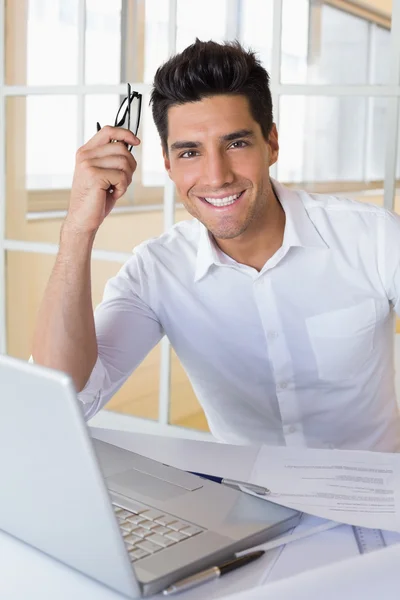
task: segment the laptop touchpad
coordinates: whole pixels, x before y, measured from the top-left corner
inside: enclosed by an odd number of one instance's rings
[[[133,494],[141,494],[151,499],[166,500],[185,494],[190,492],[182,488],[137,470],[132,469],[127,471],[107,477],[105,481],[107,486],[111,490],[131,498]]]

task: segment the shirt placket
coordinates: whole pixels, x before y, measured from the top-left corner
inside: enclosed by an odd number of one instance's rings
[[[277,399],[282,422],[283,435],[287,446],[307,446],[304,435],[301,417],[301,413],[296,390],[292,359],[287,345],[285,333],[282,326],[282,320],[278,308],[278,302],[274,295],[268,272],[260,275],[254,282],[254,293],[265,336],[268,358],[274,378]]]

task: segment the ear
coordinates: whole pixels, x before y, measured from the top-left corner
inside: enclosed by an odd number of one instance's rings
[[[269,137],[268,144],[270,148],[269,159],[269,166],[275,164],[278,159],[279,153],[278,132],[275,123],[272,126],[271,131]]]
[[[164,163],[164,166],[167,172],[169,177],[171,178],[171,169],[170,160],[168,155],[164,148],[163,147],[162,151]]]

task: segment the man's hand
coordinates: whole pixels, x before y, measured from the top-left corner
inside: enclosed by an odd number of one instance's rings
[[[128,150],[125,144],[137,146],[141,141],[128,129],[105,126],[77,151],[75,169],[68,212],[65,223],[80,232],[92,234],[96,232],[117,201],[126,191],[131,182],[137,166],[136,160]]]

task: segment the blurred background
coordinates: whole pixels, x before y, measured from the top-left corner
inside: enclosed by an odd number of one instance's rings
[[[143,109],[140,130],[141,146],[134,151],[139,165],[132,186],[99,231],[92,263],[94,306],[100,302],[106,280],[115,274],[135,246],[189,215],[174,198],[174,189],[164,173],[159,139],[150,114],[149,93],[156,68],[172,54],[196,40],[237,40],[256,51],[271,77],[275,121],[280,135],[280,158],[271,175],[291,187],[338,194],[400,210],[396,187],[400,180],[399,129],[400,0],[333,0],[0,0],[0,351],[25,359],[29,358],[36,313],[55,258],[61,224],[67,208],[76,150],[95,133],[97,120],[103,125],[112,122],[126,90],[126,81],[143,94]],[[128,429],[139,424],[146,430],[187,428],[192,437],[207,438],[208,425],[183,369],[165,339],[150,354],[93,422]]]

